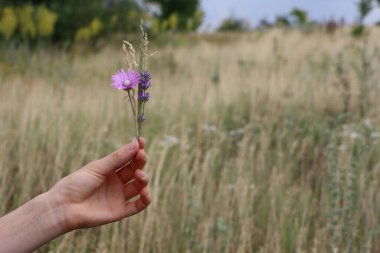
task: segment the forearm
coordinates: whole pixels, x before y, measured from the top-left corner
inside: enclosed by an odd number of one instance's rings
[[[51,240],[68,231],[65,221],[66,221],[64,212],[62,207],[57,200],[56,202],[48,191],[47,192],[36,197],[19,208],[3,217],[0,218],[0,253],[29,253]]]

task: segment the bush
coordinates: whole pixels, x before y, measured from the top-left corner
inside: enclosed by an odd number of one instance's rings
[[[17,16],[19,24],[19,29],[21,37],[25,39],[32,39],[36,38],[37,32],[36,22],[33,17],[33,6],[29,4],[27,4],[17,9]]]
[[[193,22],[193,29],[197,29],[199,25],[199,18],[199,0],[150,0],[150,2],[154,2],[158,3],[161,7],[162,13],[160,17],[161,20],[169,20],[168,22],[170,23],[170,18],[173,15],[177,15],[177,28],[180,30],[185,30],[189,27],[188,22]],[[198,15],[198,17],[195,16]]]
[[[249,27],[249,23],[246,21],[242,19],[232,18],[228,18],[224,20],[223,20],[221,25],[219,26],[217,30],[220,31],[246,31],[250,29]]]
[[[294,20],[294,23],[297,25],[304,25],[308,23],[309,21],[308,17],[308,13],[306,11],[296,8],[294,8],[290,13],[290,18],[291,16]]]
[[[8,40],[12,37],[16,30],[18,22],[15,10],[13,8],[9,7],[5,7],[2,11],[0,21],[0,34],[7,40]]]
[[[88,40],[96,38],[100,33],[101,32],[103,27],[103,24],[98,18],[94,18],[89,25],[78,29],[75,35],[75,41],[79,42],[80,41],[88,41]]]
[[[172,31],[176,31],[178,28],[179,18],[178,20],[178,15],[177,13],[173,13],[173,15],[172,13],[168,20],[169,25],[169,29]]]
[[[37,23],[37,30],[40,37],[50,37],[54,32],[54,27],[57,20],[57,14],[51,11],[44,6],[38,6],[37,9],[36,17]]]
[[[143,16],[145,20],[149,20],[148,25],[152,30],[153,35],[165,31],[190,31],[195,30],[201,25],[203,17],[203,13],[199,8],[199,0],[161,0],[155,1],[161,4],[162,12],[162,16],[158,17],[152,17],[147,15],[144,11],[145,5],[137,4],[137,1],[131,0],[81,0],[79,5],[77,0],[31,0],[27,1],[23,0],[2,0],[0,4],[0,39],[7,40],[20,38],[25,41],[36,41],[42,39],[50,38],[55,42],[60,42],[85,41],[118,32],[135,32],[139,30],[140,20]]]
[[[38,38],[44,38],[49,37],[53,34],[55,30],[55,26],[57,19],[57,14],[43,6],[36,7],[29,4],[27,4],[17,7],[5,7],[1,10],[0,8],[0,31],[1,37],[7,40],[17,37],[27,40],[32,41]]]

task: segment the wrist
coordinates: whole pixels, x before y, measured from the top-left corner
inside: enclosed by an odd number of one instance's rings
[[[54,193],[46,192],[34,198],[20,207],[0,219],[0,252],[7,252],[20,253],[31,252],[44,244],[69,231],[67,224],[65,215],[64,208],[54,195]]]
[[[69,232],[71,230],[70,228],[66,211],[65,203],[59,199],[53,191],[49,191],[37,196],[34,200],[36,205],[40,205],[43,210],[38,218],[40,222],[42,227],[48,228],[51,232],[52,230],[56,236]]]

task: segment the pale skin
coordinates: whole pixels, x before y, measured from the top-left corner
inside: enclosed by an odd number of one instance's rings
[[[145,141],[141,137],[139,141],[135,140],[111,154],[101,159],[92,162],[57,182],[50,190],[39,195],[12,212],[0,218],[0,253],[29,253],[57,237],[73,230],[98,226],[117,221],[136,214],[142,211],[150,204],[151,200],[147,187],[149,179],[147,173],[143,171],[147,158],[144,149]],[[139,199],[132,201],[128,200],[139,195]]]

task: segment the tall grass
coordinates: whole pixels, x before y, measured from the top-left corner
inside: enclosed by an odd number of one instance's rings
[[[376,252],[380,250],[379,232],[380,196],[377,192],[380,185],[380,164],[378,91],[380,60],[375,53],[366,61],[369,52],[375,52],[380,31],[372,30],[364,49],[362,43],[351,38],[348,30],[332,37],[318,33],[306,35],[293,31],[277,31],[255,34],[177,37],[174,44],[163,46],[151,61],[154,84],[152,91],[153,98],[146,109],[147,119],[143,134],[148,141],[147,150],[149,161],[146,170],[150,173],[153,202],[147,211],[124,221],[97,228],[72,232],[43,247],[39,252],[287,252]],[[128,141],[133,135],[133,123],[127,104],[118,92],[110,88],[110,75],[123,64],[119,48],[110,46],[92,54],[79,54],[40,49],[33,52],[20,48],[1,51],[0,74],[0,213],[4,214],[53,185],[58,179],[79,168],[87,162],[105,155]],[[336,88],[343,79],[349,80],[349,89]]]

